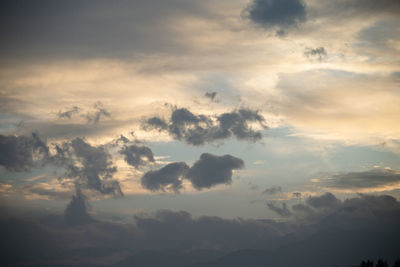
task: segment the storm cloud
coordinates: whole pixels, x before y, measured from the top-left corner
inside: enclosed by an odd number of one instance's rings
[[[158,170],[147,172],[142,178],[142,185],[143,187],[152,191],[162,191],[171,190],[177,193],[182,187],[183,178],[189,180],[195,189],[200,190],[213,187],[220,184],[231,184],[232,180],[233,170],[244,168],[244,163],[242,159],[237,158],[230,155],[218,156],[207,153],[203,153],[197,161],[190,168],[186,163],[182,162],[171,163]]]
[[[143,128],[147,130],[155,129],[168,132],[174,139],[183,141],[189,144],[197,146],[227,139],[233,136],[240,140],[255,142],[262,139],[262,135],[261,131],[252,129],[249,123],[254,123],[266,130],[265,118],[256,111],[248,109],[241,109],[226,113],[214,116],[197,115],[185,108],[175,108],[172,113],[170,119],[167,121],[159,117],[152,117],[144,121]]]

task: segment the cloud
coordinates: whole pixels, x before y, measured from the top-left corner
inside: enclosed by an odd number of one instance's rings
[[[330,11],[336,10],[337,12],[341,12],[346,13],[350,15],[365,15],[365,13],[376,14],[382,13],[393,14],[397,14],[400,10],[400,5],[399,1],[395,0],[384,0],[380,1],[368,0],[335,0],[328,3],[325,8]]]
[[[95,103],[94,106],[95,111],[91,112],[89,112],[85,115],[85,119],[86,117],[88,123],[97,124],[99,123],[101,117],[110,117],[111,115],[111,113],[104,108],[102,103],[99,101]]]
[[[398,255],[398,243],[400,215],[400,203],[393,197],[385,195],[377,196],[360,195],[345,200],[316,220],[310,221],[283,221],[244,219],[226,219],[214,216],[205,216],[195,217],[184,211],[161,210],[153,214],[135,214],[133,223],[112,223],[92,218],[91,223],[69,224],[65,217],[53,214],[31,218],[24,213],[23,219],[17,217],[9,218],[3,211],[0,221],[4,236],[0,240],[0,244],[4,249],[2,263],[8,266],[16,266],[33,264],[45,266],[51,261],[61,265],[69,266],[73,258],[73,266],[88,266],[88,264],[115,266],[147,266],[154,262],[154,258],[160,258],[154,266],[250,266],[288,266],[309,266],[313,267],[324,266],[348,266],[366,257],[374,258],[379,256],[394,260]],[[85,199],[76,194],[73,202],[77,209],[86,222],[87,206],[83,205]],[[311,208],[306,202],[304,206]]]
[[[327,52],[324,47],[319,47],[317,48],[306,48],[305,52],[304,50],[304,55],[309,58],[315,58],[321,61],[327,56]]]
[[[353,172],[337,174],[333,175],[326,179],[322,181],[323,185],[330,188],[343,189],[357,190],[368,189],[373,189],[388,186],[399,186],[400,182],[400,172],[394,170],[388,169],[373,169],[373,170],[358,172]]]
[[[67,3],[41,0],[40,5],[27,2],[18,5],[13,1],[4,1],[1,5],[1,23],[5,26],[0,29],[1,36],[7,36],[0,45],[1,58],[22,57],[40,59],[54,58],[59,59],[69,58],[67,59],[102,57],[125,58],[133,55],[163,51],[170,53],[182,52],[186,47],[183,43],[178,40],[179,33],[171,24],[177,19],[184,16],[200,14],[206,15],[211,12],[195,2],[189,2],[181,0],[153,0],[148,2],[138,1],[123,1],[116,6],[105,0],[97,1],[96,6],[92,6],[89,2],[71,1]]]
[[[312,207],[317,209],[334,208],[338,206],[341,202],[341,201],[336,198],[332,193],[328,192],[320,196],[309,197],[306,201],[307,204]]]
[[[77,106],[76,106],[72,107],[72,108],[65,111],[59,111],[58,113],[58,117],[60,118],[64,118],[71,119],[72,115],[78,113],[79,113],[79,107]]]
[[[293,192],[292,195],[292,197],[297,198],[301,198],[302,197],[302,193],[300,192]]]
[[[166,130],[168,129],[168,125],[166,121],[158,117],[152,117],[146,120],[144,125],[143,126],[145,130],[149,130],[158,129],[159,131]]]
[[[182,181],[183,177],[189,168],[184,162],[174,162],[176,163],[171,163],[158,170],[150,171],[144,174],[141,179],[141,183],[143,187],[149,190],[154,191],[160,191],[172,190],[177,193],[182,187]]]
[[[69,178],[71,177],[75,179],[74,181],[78,188],[88,188],[104,194],[123,195],[118,181],[112,179],[113,175],[117,170],[116,166],[112,166],[112,161],[110,161],[111,156],[107,152],[103,146],[97,146],[99,147],[92,146],[80,138],[75,138],[70,143],[65,145],[66,148],[70,147],[73,151],[77,159],[76,161],[71,158],[67,158],[66,165],[67,171],[65,176]],[[61,152],[61,157],[65,157],[65,150]]]
[[[253,21],[255,23],[267,29],[273,28],[274,29],[278,28],[278,32],[281,32],[291,27],[296,27],[301,23],[306,21],[306,6],[302,0],[254,0],[243,10],[243,14]]]
[[[27,171],[35,165],[34,156],[38,155],[43,159],[47,158],[49,154],[49,150],[45,142],[46,141],[41,140],[37,133],[33,133],[29,136],[18,136],[10,135],[8,136],[0,134],[0,165],[4,167],[10,171]]]
[[[87,199],[82,193],[80,190],[76,190],[76,195],[72,197],[72,199],[66,208],[65,211],[64,215],[66,220],[68,224],[73,225],[77,225],[89,223],[93,222],[93,219],[88,212],[88,203]]]
[[[264,129],[267,128],[264,117],[257,112],[249,109],[241,109],[226,113],[214,116],[198,115],[194,114],[186,108],[175,108],[172,113],[168,122],[161,118],[157,117],[152,117],[144,121],[143,125],[143,129],[148,130],[156,129],[160,131],[166,131],[174,138],[196,146],[214,142],[229,138],[233,136],[240,140],[255,142],[262,139],[262,132],[251,129],[250,123],[256,123]]]
[[[319,69],[288,74],[281,73],[276,88],[280,91],[276,98],[276,104],[279,114],[285,117],[289,124],[296,128],[299,136],[306,136],[314,139],[337,140],[342,140],[348,143],[375,144],[377,139],[386,141],[389,136],[396,136],[400,131],[400,127],[397,126],[396,121],[400,114],[397,108],[400,98],[395,85],[391,77],[384,75],[359,73],[329,69]],[[370,105],[374,106],[375,110],[367,109]],[[331,126],[335,127],[335,132],[331,131]]]
[[[247,266],[250,262],[252,266],[308,266],[312,267],[336,265],[341,266],[349,266],[367,257],[372,258],[384,257],[393,260],[398,257],[397,240],[400,233],[397,226],[400,218],[400,203],[394,198],[390,196],[362,196],[346,199],[341,205],[313,221],[296,221],[284,223],[284,225],[297,225],[290,233],[283,236],[283,244],[268,254],[265,250],[256,251],[252,250],[242,250],[231,253],[210,262],[196,265],[200,267],[213,266]]]
[[[282,208],[275,203],[271,202],[267,203],[268,208],[283,217],[292,217],[292,219],[297,220],[297,219],[302,220],[315,221],[320,219],[328,214],[332,213],[341,208],[343,203],[338,199],[337,199],[332,193],[328,192],[321,195],[308,197],[304,203],[300,203],[293,205],[290,209],[284,201],[282,204]]]
[[[196,161],[186,174],[186,178],[190,180],[192,184],[196,189],[200,190],[204,188],[210,188],[216,185],[221,184],[232,184],[232,171],[237,169],[241,169],[245,166],[243,160],[232,156],[231,155],[217,156],[207,153],[203,153],[198,161]]]
[[[283,217],[290,217],[292,215],[291,211],[287,208],[287,204],[283,202],[281,207],[280,208],[277,204],[270,202],[268,204],[267,202],[267,207],[271,210],[278,214],[279,215]]]
[[[136,168],[146,165],[149,162],[153,162],[155,161],[154,156],[152,150],[148,147],[142,145],[138,145],[132,144],[134,145],[125,146],[118,152],[123,155],[124,155],[124,160],[130,165]]]
[[[216,99],[217,92],[206,92],[205,95],[205,97],[209,98],[211,101],[215,101],[215,97]]]
[[[262,194],[273,195],[279,193],[283,192],[282,191],[282,187],[278,186],[272,186],[270,187],[265,189],[262,193]]]
[[[221,250],[223,251],[241,248],[256,247],[260,239],[264,239],[272,238],[279,235],[279,230],[275,229],[267,223],[255,220],[237,219],[225,219],[214,216],[202,216],[198,218],[193,218],[190,213],[183,211],[174,212],[167,210],[161,210],[152,216],[146,215],[139,215],[135,216],[135,222],[139,229],[146,235],[147,239],[145,245],[149,244],[154,248],[176,248],[188,250],[205,249]]]
[[[179,162],[171,163],[158,170],[150,171],[144,174],[141,181],[143,187],[152,191],[163,191],[170,190],[177,192],[183,187],[182,184],[183,179],[189,180],[195,189],[200,190],[213,187],[220,184],[232,184],[232,178],[233,170],[244,168],[244,163],[242,159],[237,158],[230,155],[218,156],[207,153],[203,153],[197,161],[190,167],[184,162]]]

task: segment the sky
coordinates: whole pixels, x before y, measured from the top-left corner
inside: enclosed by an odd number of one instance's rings
[[[207,256],[212,266],[223,266],[225,257],[266,260],[258,254],[229,255],[233,251],[252,248],[271,251],[273,265],[282,267],[293,263],[281,261],[282,245],[297,256],[301,254],[295,246],[300,240],[309,246],[316,245],[311,240],[322,240],[351,231],[358,238],[366,234],[352,230],[387,226],[387,231],[395,231],[392,237],[385,232],[371,237],[388,244],[380,255],[376,249],[365,249],[337,262],[350,265],[369,257],[384,256],[393,261],[396,256],[390,242],[400,235],[392,227],[400,222],[400,2],[396,0],[228,0],[215,1],[181,0],[115,1],[7,0],[0,3],[0,179],[0,207],[2,224],[16,245],[1,244],[10,250],[9,264],[98,264],[100,254],[57,259],[29,255],[17,249],[24,227],[34,223],[32,236],[43,230],[49,236],[67,227],[83,243],[93,244],[97,241],[83,239],[78,232],[90,231],[102,242],[115,242],[117,248],[103,263],[128,265],[130,253],[151,249],[175,249],[182,254],[187,240],[196,244],[190,252],[206,249],[212,251]],[[315,264],[336,264],[332,258],[315,257]],[[172,266],[180,266],[169,253],[160,252]],[[48,237],[47,243],[37,248],[47,252],[53,239]],[[342,222],[334,232],[326,221]],[[201,238],[221,228],[221,236]],[[148,266],[141,253],[136,266]],[[110,237],[102,233],[112,228],[116,236]],[[121,235],[133,235],[133,239],[115,239]],[[23,221],[18,229],[10,219]],[[177,231],[169,225],[182,225],[182,232]],[[27,248],[41,241],[32,239]],[[80,242],[71,242],[70,249]],[[231,231],[238,234],[229,239]],[[255,236],[262,238],[254,243]]]

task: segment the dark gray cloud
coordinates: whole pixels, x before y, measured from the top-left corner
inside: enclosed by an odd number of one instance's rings
[[[207,153],[201,155],[199,160],[195,162],[186,174],[186,178],[190,180],[192,184],[196,189],[200,190],[204,188],[210,188],[216,185],[221,184],[232,184],[232,171],[237,169],[241,169],[244,167],[244,163],[242,159],[237,158],[230,155],[217,156]]]
[[[112,179],[114,174],[118,169],[112,165],[111,157],[103,146],[98,146],[96,147],[89,144],[79,137],[71,141],[69,145],[73,152],[77,159],[77,160],[69,158],[65,167],[67,168],[66,177],[72,177],[77,187],[91,189],[104,194],[123,195],[118,181]],[[64,157],[66,151],[61,151],[63,152],[61,157]]]
[[[77,106],[76,106],[72,107],[72,108],[65,111],[59,111],[58,113],[58,117],[60,118],[64,118],[71,119],[74,113],[75,114],[79,113],[79,107]]]
[[[321,61],[327,56],[327,52],[324,47],[319,47],[317,48],[306,48],[305,52],[304,50],[304,55],[309,58],[315,58]]]
[[[28,171],[35,164],[34,160],[34,156],[39,155],[42,159],[46,159],[49,155],[49,150],[45,142],[41,139],[37,133],[33,133],[29,136],[17,136],[11,135],[7,136],[3,135],[0,135],[0,165],[11,171]]]
[[[278,29],[278,33],[283,33],[286,28],[295,27],[306,20],[306,6],[302,0],[253,0],[243,11],[244,15],[249,18],[255,23],[267,29]]]
[[[66,220],[68,224],[73,225],[77,225],[89,223],[93,222],[93,219],[88,212],[88,202],[86,197],[82,194],[81,190],[78,189],[70,202],[66,208],[65,211],[64,215]]]
[[[227,251],[241,248],[256,247],[261,239],[272,239],[279,235],[279,229],[273,227],[269,224],[264,222],[255,220],[237,219],[230,220],[212,216],[202,216],[198,218],[193,218],[190,213],[183,211],[175,212],[163,210],[156,213],[154,216],[144,215],[135,216],[136,224],[148,238],[147,242],[152,242],[151,246],[158,248],[176,248],[188,250],[201,249],[208,249],[212,248],[218,250]]]
[[[178,267],[191,266],[195,267],[226,266],[274,266],[278,267],[293,266],[349,266],[366,258],[384,257],[393,262],[398,256],[398,243],[400,232],[398,226],[400,222],[400,203],[392,196],[371,196],[361,195],[345,200],[339,205],[314,221],[284,221],[241,219],[225,219],[213,216],[193,217],[189,212],[161,210],[153,215],[141,214],[134,216],[135,223],[109,223],[94,218],[92,222],[75,225],[67,223],[65,217],[54,215],[39,216],[22,219],[17,217],[9,218],[2,212],[0,222],[1,231],[0,247],[4,248],[0,263],[5,266],[105,266],[110,267],[141,266]],[[82,203],[76,195],[77,203]],[[304,206],[311,208],[306,202]],[[83,211],[87,210],[84,205]]]
[[[283,192],[282,191],[282,187],[278,186],[272,186],[270,187],[265,189],[262,193],[262,194],[273,195],[279,193]]]
[[[172,113],[168,122],[161,118],[157,117],[150,118],[144,121],[143,126],[144,130],[149,130],[156,129],[160,131],[166,131],[173,137],[178,140],[180,140],[192,145],[203,145],[206,143],[210,143],[223,140],[233,136],[240,140],[244,140],[252,142],[258,141],[262,139],[262,135],[261,131],[257,131],[252,129],[249,124],[252,123],[256,123],[266,130],[265,120],[262,115],[260,115],[258,111],[247,109],[241,109],[219,115],[213,116],[197,115],[185,108],[175,108]]]
[[[154,162],[154,156],[152,150],[148,147],[142,145],[138,145],[134,144],[133,145],[125,146],[118,152],[123,155],[124,155],[124,160],[130,165],[136,168],[146,165],[149,162]]]
[[[142,185],[143,187],[152,191],[162,191],[171,190],[177,193],[182,187],[183,178],[189,180],[194,187],[198,190],[206,188],[210,188],[220,184],[232,184],[232,178],[233,170],[244,168],[244,163],[242,159],[237,158],[230,155],[218,156],[207,153],[203,153],[197,161],[190,168],[185,162],[179,162],[168,164],[160,169],[147,172],[142,178]]]
[[[327,192],[327,193],[324,194],[320,196],[309,197],[306,201],[307,204],[312,207],[317,209],[334,208],[338,206],[341,202],[341,201],[336,198],[332,193]]]
[[[189,168],[184,162],[176,162],[174,163],[168,164],[161,169],[157,170],[150,171],[144,174],[144,175],[141,179],[141,183],[143,187],[149,190],[153,191],[157,191],[161,190],[162,191],[171,190],[177,193],[182,187],[182,180]]]
[[[271,202],[267,202],[267,207],[271,210],[283,217],[292,217],[296,219],[302,219],[313,221],[320,219],[325,216],[341,208],[343,203],[338,199],[332,194],[332,193],[328,192],[318,196],[312,196],[307,198],[304,203],[300,203],[296,204],[289,208],[285,202],[282,202],[280,207],[277,203]],[[295,197],[298,198],[298,196]]]
[[[292,214],[290,210],[288,209],[287,204],[283,202],[281,205],[281,207],[275,203],[271,202],[268,202],[267,205],[268,208],[273,211],[279,215],[283,217],[290,217]]]
[[[322,181],[323,185],[328,187],[342,189],[353,189],[353,190],[370,188],[372,189],[378,187],[384,186],[388,186],[400,183],[400,173],[396,171],[389,169],[374,169],[369,171],[357,172],[352,172],[333,175],[327,179]]]
[[[161,118],[157,117],[152,117],[144,121],[143,128],[146,130],[151,130],[156,129],[160,131],[169,129],[168,128],[168,125],[166,121]]]
[[[50,156],[47,163],[55,166],[64,168],[66,172],[62,175],[66,179],[72,180],[77,190],[87,189],[96,191],[103,194],[111,194],[116,196],[120,196],[123,194],[118,181],[112,178],[117,169],[112,163],[111,156],[107,151],[105,147],[101,145],[97,146],[93,146],[88,143],[82,138],[75,138],[75,139],[58,144],[54,144],[55,154]]]

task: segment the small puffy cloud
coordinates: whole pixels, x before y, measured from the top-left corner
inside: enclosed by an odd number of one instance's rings
[[[282,191],[282,187],[278,186],[272,186],[270,187],[265,189],[262,193],[262,194],[273,195],[279,193],[283,192]]]
[[[255,142],[262,139],[262,135],[261,131],[255,130],[249,125],[254,122],[266,130],[265,118],[256,111],[248,109],[240,109],[231,112],[213,116],[197,115],[185,108],[175,108],[172,113],[168,121],[158,117],[152,117],[144,121],[143,125],[143,129],[148,130],[156,129],[160,131],[165,131],[175,139],[180,140],[192,145],[196,146],[223,140],[233,136],[240,140]]]
[[[327,58],[327,52],[324,47],[319,47],[317,48],[306,48],[306,51],[305,49],[304,54],[307,58],[314,59],[314,58],[320,60],[318,61],[322,61],[326,56]]]
[[[154,191],[160,191],[172,190],[177,193],[182,187],[182,183],[183,177],[189,168],[184,162],[174,162],[176,163],[171,163],[158,170],[148,171],[150,172],[145,173],[141,179],[141,183],[143,187],[149,190]]]
[[[124,160],[130,165],[136,168],[145,165],[149,162],[153,162],[155,161],[153,152],[150,148],[145,146],[133,144],[133,145],[126,146],[122,149],[120,150],[120,154],[124,155]]]
[[[232,180],[233,170],[244,168],[244,163],[242,159],[237,158],[230,155],[218,156],[207,153],[203,153],[198,161],[195,162],[191,168],[185,162],[179,162],[171,163],[158,170],[150,171],[144,174],[141,180],[143,187],[152,191],[163,191],[170,190],[177,192],[183,187],[182,184],[183,179],[189,180],[195,189],[200,190],[206,188],[210,188],[220,184],[231,184]]]
[[[277,33],[284,33],[284,30],[291,27],[295,27],[299,24],[306,21],[306,6],[302,0],[254,0],[243,10],[243,14],[247,17],[253,22],[267,29],[273,28],[274,29],[278,29]]]
[[[244,168],[244,163],[242,159],[237,158],[230,155],[218,156],[213,155],[208,153],[205,153],[200,156],[200,159],[194,163],[187,173],[186,178],[190,180],[192,184],[196,189],[200,190],[204,188],[210,188],[216,185],[221,184],[232,184],[232,174],[233,170],[240,169]]]
[[[205,95],[205,97],[209,98],[211,101],[215,101],[216,95],[217,97],[217,92],[206,92]]]

